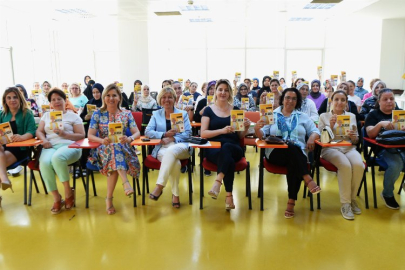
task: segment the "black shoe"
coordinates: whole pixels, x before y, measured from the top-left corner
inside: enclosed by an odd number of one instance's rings
[[[185,166],[181,168],[181,173],[186,173],[187,171],[187,166]]]
[[[395,199],[395,197],[387,197],[383,196],[382,192],[381,194],[381,198],[382,198],[384,202],[387,207],[394,210],[398,210],[399,209],[399,205]]]
[[[211,171],[207,170],[204,170],[204,175],[207,176],[211,176],[212,174],[211,175]]]

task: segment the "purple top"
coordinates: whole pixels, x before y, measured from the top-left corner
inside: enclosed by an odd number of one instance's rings
[[[307,96],[307,98],[311,100],[315,103],[317,110],[319,110],[319,108],[324,100],[326,99],[325,95],[321,94],[317,99],[315,99],[310,95]]]

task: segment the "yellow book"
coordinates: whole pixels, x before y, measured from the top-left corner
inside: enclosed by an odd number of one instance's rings
[[[214,96],[209,96],[211,95],[207,96],[207,106],[213,105],[214,104],[213,99]]]
[[[42,112],[43,114],[47,112],[50,112],[50,105],[41,105]]]
[[[91,115],[97,110],[97,106],[92,104],[88,104],[86,105],[87,107],[87,115]]]
[[[268,92],[266,96],[266,104],[272,104],[274,107],[274,93]]]
[[[134,88],[134,93],[139,99],[141,96],[141,85],[135,85]]]
[[[180,78],[179,77],[178,82],[180,82],[181,85],[183,85],[183,80],[184,79]]]
[[[402,79],[405,79],[405,72],[402,76]]]
[[[273,75],[274,79],[279,79],[279,71],[273,71]]]
[[[110,139],[111,143],[118,143],[120,142],[120,138],[124,136],[123,128],[123,124],[121,123],[109,123],[108,126],[108,138]]]
[[[341,136],[347,136],[349,135],[350,127],[350,116],[348,115],[339,115],[337,116],[336,129],[336,135]]]
[[[346,72],[345,71],[341,71],[341,82],[346,82]]]
[[[51,130],[58,129],[63,129],[63,112],[61,111],[53,111],[51,112],[50,113],[50,125],[49,129]]]
[[[292,77],[294,81],[297,79],[297,71],[292,71]]]
[[[259,106],[260,112],[260,116],[261,116],[260,120],[262,120],[267,124],[274,124],[273,106],[272,104],[260,104]]]
[[[337,85],[338,79],[338,75],[331,75],[331,83],[333,87],[336,87]]]
[[[246,98],[241,98],[241,110],[248,110],[249,106],[249,99],[248,97]]]
[[[68,97],[69,93],[68,89],[64,89],[63,91]]]
[[[309,87],[309,81],[304,81],[303,83],[308,85]]]
[[[5,122],[5,123],[0,124],[0,137],[1,145],[4,145],[12,142],[11,138],[13,135],[12,129],[10,124],[9,122]]]
[[[179,133],[184,132],[184,121],[182,113],[172,113],[170,114],[171,124],[171,129],[176,131],[176,133]]]
[[[33,96],[35,97],[33,98],[37,98],[41,92],[41,90],[33,90],[31,91]]]
[[[27,102],[27,105],[28,109],[32,110],[31,109],[31,102],[29,101],[25,101]]]
[[[181,105],[182,103],[181,109],[184,110],[185,110],[188,105],[193,105],[193,97],[192,95],[186,96],[182,95]]]
[[[403,110],[393,110],[392,113],[392,122],[396,130],[401,130],[405,128],[405,111]]]
[[[122,94],[123,90],[123,83],[118,83],[116,84],[119,89],[121,92]]]
[[[277,89],[280,93],[283,91],[283,87],[282,86],[278,86]]]
[[[240,82],[241,78],[241,73],[240,72],[236,72],[235,75],[235,81]]]
[[[231,110],[231,120],[230,124],[234,131],[244,131],[244,111],[242,110]]]
[[[318,76],[321,76],[322,74],[323,69],[322,66],[318,66],[317,68],[317,72]]]

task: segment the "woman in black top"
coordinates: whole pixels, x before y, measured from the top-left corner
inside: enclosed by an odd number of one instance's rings
[[[269,92],[271,92],[270,85],[271,77],[269,76],[264,76],[263,79],[263,86],[259,91],[258,89],[258,94],[257,92],[259,98],[256,101],[256,105],[259,105],[260,103],[260,98],[262,94],[264,91]]]
[[[219,195],[223,179],[225,185],[226,195],[225,206],[227,210],[235,208],[232,195],[233,187],[235,165],[243,156],[243,150],[239,143],[240,138],[243,138],[246,134],[250,125],[250,119],[244,118],[244,130],[237,133],[231,125],[231,110],[236,109],[231,105],[233,101],[231,84],[225,79],[220,79],[215,86],[214,105],[205,108],[201,123],[201,136],[210,140],[221,142],[221,148],[217,149],[206,149],[206,157],[208,161],[217,164],[218,168],[217,173],[217,177],[211,189],[208,193],[212,198],[216,199]]]
[[[196,108],[193,120],[198,123],[202,122],[201,121],[202,116],[206,107],[207,107],[207,96],[213,96],[215,92],[215,81],[211,82],[210,83],[207,91],[207,93],[204,98],[199,101]]]

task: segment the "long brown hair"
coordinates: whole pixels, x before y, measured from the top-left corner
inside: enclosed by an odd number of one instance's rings
[[[102,106],[100,109],[101,112],[105,112],[107,108],[107,106],[105,102],[105,97],[108,93],[109,91],[114,90],[116,91],[120,98],[120,102],[117,105],[117,109],[118,107],[119,111],[122,103],[122,94],[119,88],[116,84],[112,83],[113,84],[109,84],[103,91],[102,96]]]
[[[3,106],[3,110],[5,114],[9,114],[7,113],[10,112],[10,108],[8,106],[6,102],[6,96],[10,93],[15,93],[19,100],[20,109],[22,110],[23,114],[24,117],[29,108],[28,109],[28,105],[24,97],[17,87],[10,87],[6,89],[3,95],[2,102]]]

